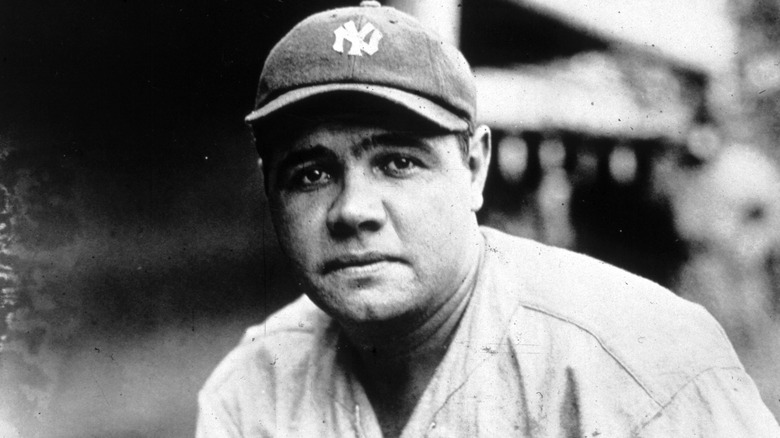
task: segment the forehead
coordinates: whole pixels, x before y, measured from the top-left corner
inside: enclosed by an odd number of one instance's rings
[[[330,148],[390,145],[396,141],[412,144],[422,143],[430,136],[425,133],[412,130],[393,129],[382,124],[340,121],[325,121],[318,124],[300,130],[286,145],[282,145],[285,151],[301,149],[317,146],[324,146]]]
[[[420,121],[402,114],[386,114],[374,113],[364,114],[341,113],[330,115],[322,115],[305,119],[297,119],[294,123],[276,126],[277,135],[264,146],[272,156],[282,156],[289,151],[318,145],[327,147],[350,146],[370,143],[380,145],[399,141],[413,145],[445,134]]]

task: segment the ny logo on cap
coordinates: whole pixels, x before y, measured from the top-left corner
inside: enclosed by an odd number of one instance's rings
[[[344,39],[348,40],[352,45],[347,55],[362,56],[362,51],[371,56],[377,52],[379,42],[383,36],[379,30],[374,27],[371,23],[367,23],[358,31],[354,22],[350,21],[337,28],[334,32],[336,38],[332,48],[339,53],[344,53]],[[365,39],[371,33],[371,39],[366,44]]]

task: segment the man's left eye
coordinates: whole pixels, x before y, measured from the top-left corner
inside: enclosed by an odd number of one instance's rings
[[[411,158],[405,157],[394,157],[387,160],[383,166],[383,170],[388,173],[393,174],[402,174],[408,172],[418,166]]]

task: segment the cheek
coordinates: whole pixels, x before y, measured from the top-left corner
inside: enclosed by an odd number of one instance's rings
[[[458,172],[453,174],[451,178],[442,178],[424,188],[420,188],[408,192],[404,202],[399,206],[405,219],[396,224],[403,239],[408,243],[418,242],[421,247],[426,248],[430,251],[443,251],[447,248],[456,248],[470,228],[473,218],[468,191],[468,177],[463,175],[467,172]]]
[[[316,252],[315,244],[320,240],[319,235],[324,224],[324,220],[318,212],[318,204],[313,202],[300,202],[300,200],[286,201],[275,200],[271,205],[271,217],[280,245],[287,255],[291,257],[298,264],[306,264],[305,258]]]
[[[417,203],[430,212],[426,213],[438,216],[445,226],[450,222],[459,223],[461,218],[471,213],[469,195],[468,173],[459,169],[448,172],[447,178],[442,178],[437,182],[429,187],[429,190],[420,191],[426,198]]]

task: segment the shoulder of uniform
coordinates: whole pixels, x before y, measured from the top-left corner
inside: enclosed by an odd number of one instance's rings
[[[563,324],[573,325],[592,337],[658,401],[666,400],[681,387],[708,369],[742,367],[722,328],[704,308],[681,298],[662,286],[590,257],[524,239],[509,236],[493,230],[484,230],[488,252],[494,254],[496,271],[492,275],[499,277],[505,283],[501,288],[516,297],[520,305],[548,316]]]
[[[326,331],[330,325],[330,319],[305,296],[303,296],[270,316],[262,323],[249,327],[238,344],[220,363],[214,370],[204,386],[203,392],[216,391],[235,380],[238,375],[240,379],[259,378],[269,379],[281,372],[298,369],[315,348],[319,348]]]
[[[266,320],[259,324],[249,327],[245,332],[240,344],[250,343],[256,340],[279,334],[296,332],[312,334],[319,330],[330,322],[330,318],[309,299],[306,295],[302,295],[301,297],[269,316]]]

